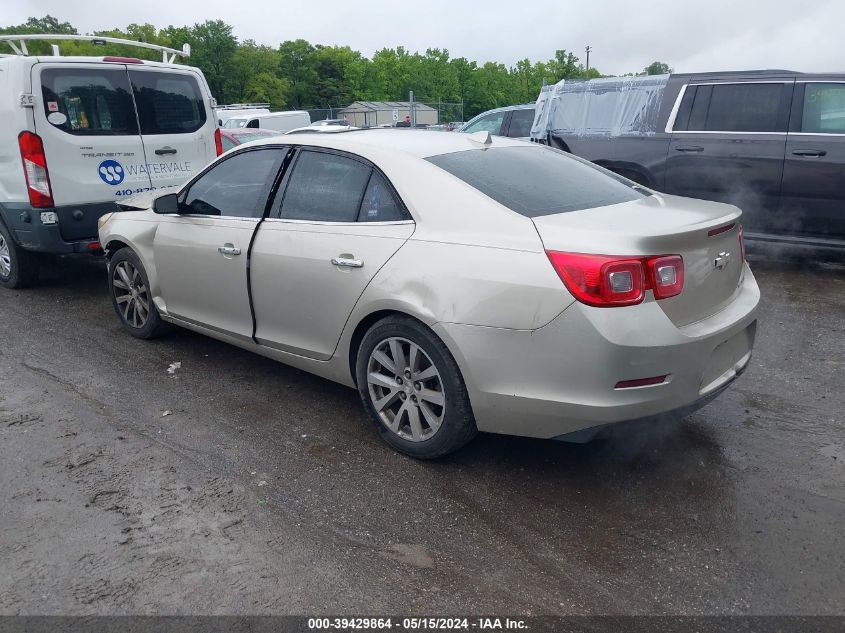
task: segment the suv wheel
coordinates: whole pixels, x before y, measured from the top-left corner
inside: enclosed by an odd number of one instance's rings
[[[109,272],[108,279],[109,289],[115,311],[125,329],[136,338],[150,339],[157,337],[166,330],[167,325],[161,318],[153,302],[147,274],[137,255],[128,248],[123,248],[115,253],[110,259],[108,268]]]
[[[367,411],[383,439],[397,450],[415,458],[431,459],[453,452],[471,440],[477,432],[464,382],[456,362],[442,341],[422,323],[408,317],[395,316],[378,321],[365,335],[359,347],[356,364],[358,390]]]
[[[0,222],[0,285],[12,289],[28,287],[37,283],[39,275],[39,262],[37,254],[23,249],[15,243],[6,227]]]

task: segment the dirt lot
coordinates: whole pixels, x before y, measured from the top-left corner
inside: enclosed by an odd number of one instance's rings
[[[845,567],[845,266],[833,264],[804,268],[769,260],[754,266],[764,298],[752,368],[725,394],[693,417],[674,425],[620,429],[609,441],[583,446],[483,435],[461,453],[435,463],[421,463],[399,456],[382,444],[364,416],[355,392],[184,330],[152,343],[134,340],[120,329],[105,292],[104,270],[96,264],[62,262],[40,288],[19,292],[0,290],[0,614],[512,613],[842,614]]]

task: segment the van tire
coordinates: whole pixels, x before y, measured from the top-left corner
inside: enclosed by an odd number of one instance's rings
[[[4,272],[5,266],[0,265],[0,286],[12,289],[26,288],[36,284],[39,278],[39,259],[36,253],[24,249],[15,242],[6,226],[0,221],[0,253],[5,256],[8,251],[8,272]]]

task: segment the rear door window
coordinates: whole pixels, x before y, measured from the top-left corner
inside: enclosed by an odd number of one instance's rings
[[[640,199],[650,194],[632,188],[633,184],[611,175],[597,167],[560,151],[544,146],[532,146],[493,148],[485,150],[469,150],[429,157],[428,161],[450,173],[511,210],[528,217],[537,217],[620,203]]]
[[[675,131],[726,132],[786,132],[786,120],[782,115],[784,83],[746,83],[744,84],[717,84],[689,86],[679,113],[678,123],[675,127]]]
[[[531,109],[513,110],[507,136],[515,138],[529,137],[533,123],[535,110]]]
[[[103,69],[63,68],[44,68],[41,74],[41,80],[44,112],[47,119],[54,127],[73,135],[84,136],[105,136],[138,135],[138,127],[127,74],[125,68]]]
[[[281,207],[281,218],[322,222],[356,222],[370,178],[371,168],[365,164],[347,157],[325,152],[303,150],[296,159],[293,171],[288,182]]]
[[[845,134],[845,84],[837,83],[807,83],[805,87],[801,128],[801,132],[806,133],[829,134]]]
[[[130,70],[129,73],[134,91],[142,135],[185,133],[193,132],[201,128],[206,121],[206,112],[199,86],[195,77],[188,74],[170,72],[136,71]]]
[[[408,219],[406,212],[381,174],[373,170],[363,198],[358,216],[358,222],[374,222],[399,221]]]

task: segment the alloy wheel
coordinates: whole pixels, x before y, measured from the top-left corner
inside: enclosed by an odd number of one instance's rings
[[[437,368],[427,353],[417,344],[401,337],[390,337],[380,342],[373,350],[368,361],[367,372],[368,391],[372,403],[382,423],[391,431],[403,439],[419,443],[429,439],[441,428],[446,408],[446,399],[443,381]]]
[[[9,277],[11,273],[11,259],[10,248],[4,236],[0,233],[0,276],[5,277]]]
[[[146,324],[150,311],[148,290],[140,273],[130,262],[124,260],[119,262],[114,268],[112,275],[112,282],[114,289],[115,300],[121,315],[126,323],[135,328],[142,328]]]

